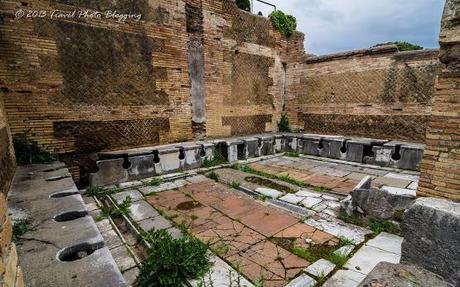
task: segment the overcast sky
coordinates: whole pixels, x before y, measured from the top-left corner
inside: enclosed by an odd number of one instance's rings
[[[414,43],[427,48],[433,48],[438,47],[438,38],[440,27],[440,21],[445,0],[264,0],[275,5],[286,13],[296,16],[298,25],[296,29],[306,34],[305,46],[306,52],[318,55],[342,51],[369,47],[377,43],[400,40]],[[262,11],[265,17],[271,12],[271,8],[254,1],[255,12]]]

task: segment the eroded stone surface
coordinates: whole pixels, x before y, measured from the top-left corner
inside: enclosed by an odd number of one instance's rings
[[[402,259],[403,263],[409,263],[418,265],[444,277],[448,282],[460,282],[460,253],[459,249],[460,243],[460,203],[455,203],[447,200],[430,198],[419,198],[413,205],[404,215],[402,226],[404,240],[402,244]]]
[[[311,287],[315,286],[317,282],[312,278],[307,275],[303,274],[298,277],[290,282],[286,287]]]
[[[334,270],[336,265],[329,261],[324,259],[320,259],[309,266],[305,269],[306,272],[312,275],[319,277],[323,276],[327,276]]]
[[[359,286],[361,287],[376,286],[392,286],[405,287],[422,286],[445,287],[452,287],[453,285],[447,283],[439,276],[429,271],[417,266],[412,265],[394,264],[385,262],[381,262],[373,269]]]

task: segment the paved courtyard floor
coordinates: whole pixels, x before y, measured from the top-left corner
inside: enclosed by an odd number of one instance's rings
[[[372,233],[369,229],[341,221],[338,217],[340,210],[340,202],[365,176],[371,176],[375,187],[399,190],[415,190],[418,180],[418,173],[385,168],[305,157],[293,157],[279,156],[249,164],[217,169],[207,172],[208,177],[201,175],[189,176],[181,179],[167,180],[157,185],[149,185],[150,180],[119,184],[123,191],[111,196],[119,205],[128,195],[132,200],[129,217],[141,230],[166,229],[177,238],[186,231],[210,246],[212,253],[211,260],[215,264],[206,280],[214,283],[191,282],[192,286],[235,286],[235,282],[244,282],[239,286],[287,286],[291,287],[336,286],[357,286],[380,261],[399,263],[401,238],[395,235],[383,233],[370,240]],[[346,257],[344,263],[336,263],[337,256]]]
[[[295,239],[301,245],[305,245],[306,239],[310,240],[315,244],[325,244],[337,246],[339,242],[334,236],[303,223],[296,217],[274,207],[268,206],[224,185],[215,182],[210,179],[203,182],[184,186],[175,190],[164,192],[148,197],[148,202],[156,208],[161,210],[177,224],[186,226],[192,234],[204,242],[210,244],[213,251],[239,270],[253,282],[264,281],[266,286],[283,286],[312,263],[293,254],[279,245],[275,244],[276,239]]]

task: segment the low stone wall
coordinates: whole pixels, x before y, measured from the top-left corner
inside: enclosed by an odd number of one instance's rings
[[[430,50],[403,52],[398,52],[397,46],[386,46],[316,57],[310,57],[298,63],[292,63],[287,66],[287,85],[286,104],[287,114],[291,123],[303,129],[307,132],[338,135],[371,137],[384,139],[405,140],[416,142],[424,142],[426,129],[431,111],[435,80],[440,68],[438,57],[438,50]]]
[[[103,186],[123,182],[143,179],[158,175],[178,172],[202,167],[206,162],[211,162],[218,155],[227,163],[233,163],[240,160],[245,160],[285,152],[295,152],[306,155],[325,157],[359,163],[369,163],[385,167],[393,167],[410,170],[417,170],[423,154],[423,145],[362,138],[348,138],[308,134],[277,133],[269,134],[237,137],[190,143],[180,143],[161,146],[156,146],[110,152],[100,152],[96,164],[98,170],[90,175],[90,185],[95,186]]]
[[[22,269],[18,265],[18,260],[16,246],[12,241],[12,234],[13,224],[7,213],[7,206],[6,199],[13,177],[15,169],[15,159],[10,136],[9,128],[7,124],[3,106],[3,100],[0,93],[0,285],[7,287],[24,286]]]

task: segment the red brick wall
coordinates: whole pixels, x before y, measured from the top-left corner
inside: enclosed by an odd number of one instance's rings
[[[355,51],[317,57],[309,57],[297,63],[288,64],[287,83],[286,108],[291,123],[312,133],[333,134],[394,139],[423,142],[424,140],[427,122],[430,115],[436,75],[439,71],[438,50],[406,52],[398,53],[395,45],[381,48]]]
[[[442,28],[440,39],[441,50],[440,55],[440,60],[444,65],[442,73],[440,74],[437,82],[433,108],[426,136],[427,140],[427,145],[421,167],[421,176],[417,195],[449,198],[453,200],[460,201],[460,4],[458,1],[448,0],[445,7],[442,24]]]

